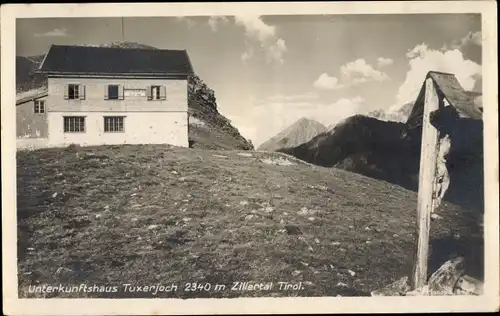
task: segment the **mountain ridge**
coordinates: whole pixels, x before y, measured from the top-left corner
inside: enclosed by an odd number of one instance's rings
[[[258,148],[259,151],[275,151],[278,149],[292,147],[296,146],[308,141],[317,135],[326,131],[327,129],[324,125],[312,119],[306,118],[301,118],[293,123],[283,130],[262,144]]]

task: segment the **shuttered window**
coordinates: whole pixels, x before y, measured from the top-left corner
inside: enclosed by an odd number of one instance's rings
[[[65,86],[64,97],[64,99],[76,100],[80,99],[81,100],[85,99],[85,86],[80,84],[69,84]]]
[[[110,100],[123,100],[124,98],[124,90],[122,85],[119,85],[114,84],[110,85],[107,85],[105,88],[105,99]]]
[[[38,114],[45,113],[45,101],[41,100],[35,100],[34,103],[34,113]]]
[[[73,116],[69,117],[64,117],[64,132],[69,133],[75,132],[79,132],[81,133],[85,132],[85,117],[81,116]]]
[[[107,132],[123,132],[124,130],[124,117],[119,116],[115,116],[111,117],[104,117],[104,131]]]
[[[152,86],[148,87],[148,99],[151,100],[166,100],[166,88],[165,86],[155,85],[156,86]]]

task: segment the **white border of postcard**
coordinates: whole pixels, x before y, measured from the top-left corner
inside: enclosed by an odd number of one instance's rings
[[[223,3],[157,3],[153,4],[139,3],[109,4],[9,4],[1,6],[1,75],[2,207],[3,293],[4,313],[10,315],[50,315],[133,314],[219,314],[280,313],[343,313],[408,312],[493,311],[499,310],[499,216],[497,94],[498,81],[497,66],[497,13],[495,1],[415,1],[401,2],[397,1],[375,2]],[[483,69],[485,209],[485,271],[484,296],[414,297],[358,297],[278,298],[193,299],[18,299],[16,245],[16,179],[15,109],[14,105],[15,95],[15,36],[16,18],[63,17],[180,16],[237,15],[327,14],[376,14],[440,13],[481,13],[483,44],[482,54]]]

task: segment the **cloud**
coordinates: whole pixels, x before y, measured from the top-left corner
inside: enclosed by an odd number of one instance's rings
[[[250,47],[246,50],[248,51],[243,52],[241,56],[242,61],[246,62],[253,57],[254,53],[253,49]]]
[[[245,35],[249,40],[257,42],[265,52],[267,62],[276,62],[280,64],[284,63],[283,55],[287,50],[286,44],[284,40],[276,36],[276,28],[265,23],[260,16],[235,16],[234,19],[236,24],[244,27],[245,31]],[[253,57],[253,52],[245,55],[247,59]],[[251,50],[251,45],[247,42],[247,51]]]
[[[287,96],[279,95],[272,96],[265,99],[258,103],[247,112],[237,117],[233,116],[230,118],[238,129],[244,131],[243,134],[250,138],[256,147],[277,134],[301,118],[308,118],[313,119],[327,126],[338,123],[338,122],[359,112],[359,108],[365,102],[364,98],[359,96],[351,98],[342,98],[332,102],[318,102],[317,95],[313,93],[300,94]],[[261,126],[266,126],[266,128],[258,128]]]
[[[340,71],[344,79],[348,81],[348,83],[355,84],[363,83],[369,81],[376,81],[381,82],[389,79],[388,75],[383,72],[376,70],[363,59],[358,59],[356,60],[345,64],[340,67]]]
[[[65,28],[56,28],[52,30],[44,33],[35,33],[34,36],[37,37],[68,37],[67,29]]]
[[[380,56],[377,60],[378,68],[380,68],[388,66],[393,64],[393,59],[381,57]]]
[[[446,51],[456,49],[462,49],[467,46],[472,45],[478,46],[482,46],[482,35],[481,31],[473,32],[471,31],[462,38],[453,42],[453,43],[449,44],[445,44],[441,50]]]
[[[326,73],[322,73],[318,78],[313,84],[313,85],[316,89],[323,90],[331,90],[338,89],[342,87],[343,86],[339,85],[339,80],[335,77],[331,76]]]
[[[458,80],[465,90],[470,90],[474,88],[476,81],[480,79],[482,74],[481,65],[469,60],[465,59],[463,54],[460,50],[455,49],[444,51],[429,49],[427,45],[423,43],[416,46],[407,53],[410,68],[403,83],[399,88],[396,99],[396,103],[390,109],[394,110],[404,105],[404,104],[415,100],[419,92],[427,73],[432,70],[437,71],[451,73],[455,74]]]
[[[319,98],[318,94],[313,92],[309,92],[307,93],[297,94],[287,95],[279,94],[271,96],[265,99],[268,101],[276,102],[276,101],[280,102],[285,101],[297,101],[302,100],[300,101],[309,100],[315,100]]]
[[[177,16],[175,17],[178,21],[183,22],[187,24],[188,28],[190,28],[196,25],[196,21],[188,17],[182,16]]]
[[[225,16],[210,16],[208,20],[208,23],[212,31],[216,32],[219,25],[224,25],[229,23],[229,19]]]

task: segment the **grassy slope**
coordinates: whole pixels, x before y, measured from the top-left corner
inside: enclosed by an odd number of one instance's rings
[[[237,292],[181,292],[157,295],[167,297],[307,296],[364,295],[410,272],[414,243],[416,194],[394,185],[342,170],[304,165],[280,166],[265,164],[259,159],[280,154],[242,151],[208,151],[155,145],[135,146],[129,145],[64,149],[48,149],[18,153],[18,248],[20,295],[26,296],[28,284],[48,283],[93,284],[149,284],[177,282],[179,286],[187,282],[209,282],[229,285],[233,281],[307,281],[303,291]],[[433,250],[431,269],[454,254],[454,249],[465,242],[472,253],[465,253],[468,259],[483,258],[471,214],[453,205],[445,204],[440,214],[444,219],[432,222]],[[303,232],[299,235],[289,235],[284,225],[296,225]],[[302,207],[317,210],[316,214],[298,215]],[[97,294],[79,293],[80,296],[95,297]],[[456,241],[452,236],[457,233],[462,237]],[[72,269],[61,274],[61,267]]]

